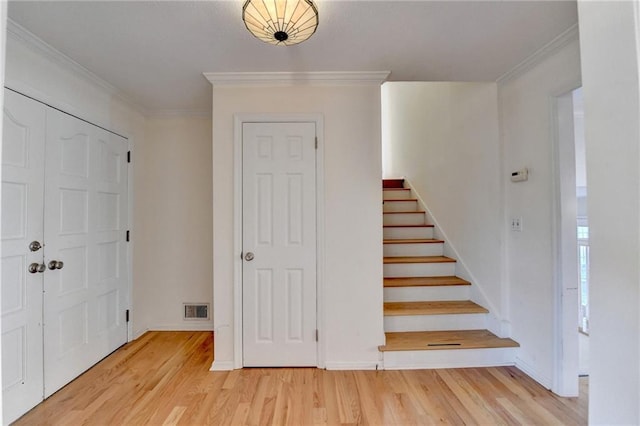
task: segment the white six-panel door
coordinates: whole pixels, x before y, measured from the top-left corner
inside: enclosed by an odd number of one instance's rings
[[[2,357],[4,423],[11,422],[127,341],[127,276],[126,237],[128,203],[127,184],[127,140],[11,91],[5,91],[5,124],[3,134],[2,219]],[[34,240],[44,246],[34,252],[28,248]],[[38,266],[35,272],[29,272],[32,265]]]
[[[317,366],[316,318],[316,176],[315,123],[243,123],[243,366]]]
[[[11,422],[43,399],[43,347],[42,312],[44,271],[40,272],[43,262],[43,248],[31,252],[29,246],[33,241],[43,244],[43,219],[45,122],[46,106],[9,91],[5,91],[4,125],[2,145],[2,222],[1,226],[2,244],[2,274],[1,278],[2,306],[2,386],[4,424]],[[40,268],[31,274],[28,269],[33,264]]]

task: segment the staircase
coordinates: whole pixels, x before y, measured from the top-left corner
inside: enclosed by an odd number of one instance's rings
[[[470,300],[470,282],[456,276],[456,260],[443,255],[445,241],[434,238],[434,226],[427,223],[426,213],[420,209],[419,203],[402,179],[384,179],[383,183],[384,269],[384,321],[386,344],[379,347],[383,357],[384,369],[476,367],[514,364],[517,342],[507,338],[500,338],[486,329],[486,317],[488,310]]]

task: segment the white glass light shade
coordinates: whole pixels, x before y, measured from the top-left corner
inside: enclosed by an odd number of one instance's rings
[[[315,32],[318,25],[318,10],[311,0],[247,0],[243,7],[243,19],[248,30],[259,39],[267,43],[278,45],[294,45],[306,40]]]

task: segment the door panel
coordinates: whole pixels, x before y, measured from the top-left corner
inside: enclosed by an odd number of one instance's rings
[[[121,138],[55,110],[47,110],[47,148],[45,203],[45,263],[62,261],[62,268],[48,269],[45,275],[45,339],[45,397],[50,395],[105,356],[126,342],[127,332],[125,319],[127,279],[126,272],[127,176],[126,158],[127,142]]]
[[[251,261],[246,256],[243,265],[243,350],[245,366],[317,366],[317,353],[315,336],[316,324],[316,210],[315,123],[243,123],[243,252],[255,255]]]
[[[43,249],[31,252],[28,245],[33,241],[43,242],[44,149],[45,145],[45,106],[11,91],[5,90],[4,123],[2,146],[2,222],[1,226],[2,250],[2,266],[1,286],[2,296],[2,385],[4,424],[9,423],[43,400],[42,301],[43,273],[31,273],[27,271],[31,263],[43,264]]]

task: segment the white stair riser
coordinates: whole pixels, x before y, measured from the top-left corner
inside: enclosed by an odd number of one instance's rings
[[[383,212],[411,211],[418,211],[418,206],[417,201],[396,201],[392,202],[388,201],[383,204]]]
[[[422,351],[389,351],[383,352],[383,368],[388,370],[395,369],[432,369],[499,366],[515,365],[515,360],[518,348],[492,348],[490,349],[428,350]]]
[[[392,199],[404,199],[411,198],[411,191],[409,190],[383,190],[383,200]]]
[[[383,214],[383,225],[418,225],[425,224],[425,217],[424,213],[407,213],[405,214],[401,213],[396,214]]]
[[[448,263],[416,263],[394,264],[384,264],[384,277],[412,277],[435,276],[450,276],[455,275],[455,262]]]
[[[458,286],[438,286],[390,287],[384,288],[384,302],[427,301],[460,300],[470,300],[470,286],[466,285]]]
[[[446,330],[463,330],[486,329],[486,314],[454,314],[452,315],[421,315],[399,316],[384,316],[384,328],[385,332],[431,331]]]
[[[411,244],[384,244],[383,251],[385,256],[439,256],[443,255],[443,243],[413,243]]]
[[[434,227],[408,227],[406,228],[383,228],[383,237],[386,239],[410,239],[429,238],[433,238],[434,232]]]

